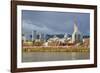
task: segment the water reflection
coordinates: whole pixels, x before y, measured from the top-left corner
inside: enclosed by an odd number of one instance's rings
[[[22,62],[33,62],[46,61],[55,61],[68,60],[78,60],[85,59],[89,59],[90,56],[88,52],[24,52],[22,55]]]

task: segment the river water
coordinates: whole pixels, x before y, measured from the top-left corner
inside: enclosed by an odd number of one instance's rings
[[[24,52],[22,55],[22,62],[35,62],[48,61],[58,61],[71,60],[76,60],[89,59],[90,55],[88,52]]]

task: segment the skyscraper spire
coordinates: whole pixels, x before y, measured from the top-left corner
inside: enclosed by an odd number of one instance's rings
[[[77,20],[76,15],[74,18],[74,31],[77,32],[78,31]]]
[[[78,29],[77,22],[77,20],[75,16],[74,19],[74,31],[72,35],[72,42],[75,43],[82,42],[82,35]]]

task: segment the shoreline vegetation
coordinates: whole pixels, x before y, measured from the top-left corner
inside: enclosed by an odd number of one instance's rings
[[[80,47],[82,46],[78,47],[80,46],[76,47],[72,47],[60,46],[55,46],[57,47],[53,46],[50,46],[46,47],[42,46],[36,47],[38,46],[29,46],[31,47],[28,46],[24,47],[26,46],[22,47],[22,49],[23,47],[22,52],[90,52],[90,49],[87,47]]]

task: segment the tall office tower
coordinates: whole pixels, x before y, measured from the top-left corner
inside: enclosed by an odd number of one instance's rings
[[[26,42],[26,38],[25,34],[22,34],[22,38],[23,42]]]
[[[33,31],[32,32],[32,41],[37,39],[37,31],[35,30]]]
[[[39,40],[40,40],[44,41],[45,35],[44,37],[44,33],[40,33],[40,31],[38,35],[39,35]]]
[[[75,18],[74,25],[74,31],[72,35],[72,42],[75,43],[82,42],[82,35],[78,28],[77,23]]]

